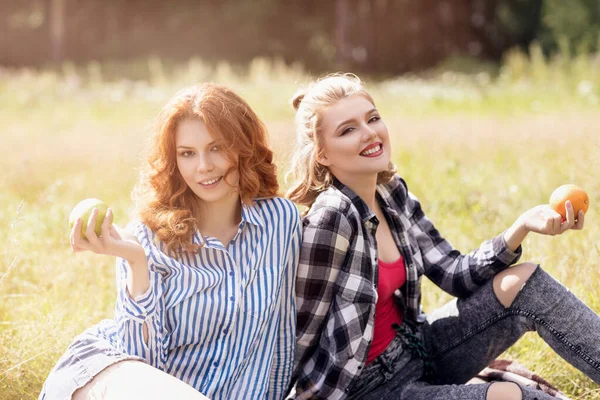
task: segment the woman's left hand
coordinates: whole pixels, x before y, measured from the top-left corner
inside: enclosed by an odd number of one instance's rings
[[[519,217],[524,228],[528,231],[552,236],[559,235],[570,229],[579,230],[583,229],[584,223],[584,212],[580,210],[576,220],[572,203],[568,200],[565,204],[566,214],[566,220],[563,220],[561,215],[555,211],[548,205],[539,205],[527,211]]]

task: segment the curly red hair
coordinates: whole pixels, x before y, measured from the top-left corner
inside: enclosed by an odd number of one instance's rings
[[[251,204],[254,198],[276,196],[279,188],[272,150],[268,146],[268,136],[266,128],[253,110],[243,99],[230,89],[221,85],[207,83],[186,88],[177,93],[162,109],[157,119],[155,131],[149,145],[147,158],[148,163],[140,175],[139,180],[134,191],[139,217],[157,236],[166,245],[168,252],[195,252],[200,246],[192,244],[192,236],[196,229],[196,220],[201,217],[199,199],[186,184],[177,167],[175,137],[178,124],[185,119],[197,119],[203,121],[209,132],[224,143],[228,154],[239,174],[239,193],[243,204]]]

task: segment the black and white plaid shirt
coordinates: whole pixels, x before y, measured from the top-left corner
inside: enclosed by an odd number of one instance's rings
[[[378,259],[375,234],[378,223],[377,217],[351,189],[336,180],[331,187],[319,195],[304,220],[303,240],[296,280],[297,304],[297,342],[292,394],[297,399],[345,399],[348,390],[363,368],[372,338],[377,290],[377,267]],[[377,186],[377,199],[391,229],[394,239],[404,258],[407,278],[404,288],[395,292],[404,307],[404,318],[409,322],[420,323],[425,318],[420,309],[420,278],[425,275],[446,292],[458,297],[466,297],[496,274],[518,260],[521,253],[521,247],[515,253],[508,248],[502,234],[481,244],[477,250],[464,256],[443,238],[424,214],[418,201],[408,190],[405,182],[397,175],[388,184]]]

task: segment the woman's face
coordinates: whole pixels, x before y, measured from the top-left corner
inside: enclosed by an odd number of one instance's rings
[[[375,176],[380,172],[385,171],[389,168],[390,156],[391,152],[387,128],[373,104],[366,98],[360,95],[355,95],[341,100],[324,110],[320,130],[322,142],[322,154],[318,160],[322,165],[328,167],[332,174],[347,185]]]
[[[232,167],[232,163],[228,158],[222,146],[207,129],[205,125],[201,120],[193,119],[184,119],[177,125],[176,137],[177,167],[186,183],[197,196],[207,204],[225,203],[239,198],[238,188],[239,184],[239,172],[235,169],[225,176],[226,172]]]

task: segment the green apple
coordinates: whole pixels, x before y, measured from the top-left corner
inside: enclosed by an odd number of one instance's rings
[[[94,208],[98,208],[98,213],[96,217],[95,232],[99,237],[101,234],[101,226],[106,214],[108,207],[103,201],[95,198],[89,198],[82,201],[75,206],[71,212],[69,218],[69,223],[71,230],[79,217],[82,221],[81,228],[81,234],[83,238],[87,238],[85,233],[90,216]]]

